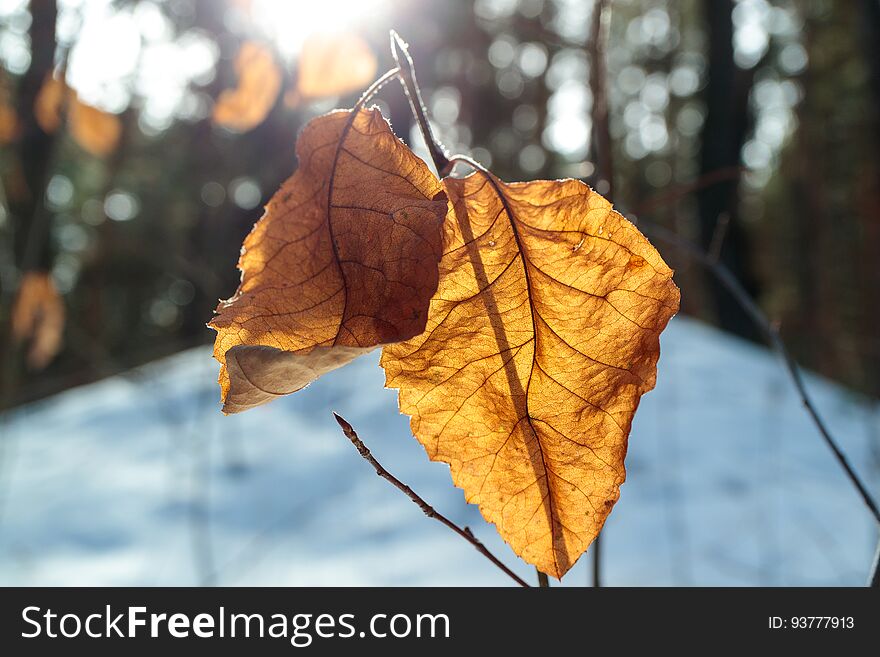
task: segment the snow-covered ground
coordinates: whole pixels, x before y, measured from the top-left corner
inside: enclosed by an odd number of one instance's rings
[[[450,483],[447,466],[430,462],[396,409],[395,392],[384,390],[377,352],[327,376],[300,393],[238,416],[222,417],[217,403],[216,364],[202,347],[129,373],[16,410],[0,420],[3,461],[0,476],[0,585],[504,585],[510,582],[458,536],[423,515],[408,499],[376,475],[341,434],[329,411],[337,410],[352,423],[383,464],[452,519],[471,528],[497,554],[526,578],[534,579],[534,570],[522,564]],[[605,579],[608,585],[863,585],[878,537],[874,523],[799,404],[781,367],[771,354],[691,320],[676,318],[663,336],[658,388],[644,397],[631,435],[627,482],[603,534]],[[807,383],[852,462],[876,493],[880,487],[877,459],[880,412],[834,385],[810,376]],[[571,585],[589,584],[589,560],[584,557],[563,581]]]

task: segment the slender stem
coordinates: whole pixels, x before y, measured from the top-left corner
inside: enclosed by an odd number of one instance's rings
[[[595,588],[602,588],[601,567],[601,552],[602,536],[601,529],[599,534],[597,534],[592,545],[591,555],[592,557],[591,563],[592,571],[592,586]]]
[[[806,389],[799,367],[782,340],[777,326],[766,317],[729,269],[706,253],[698,246],[665,227],[641,219],[637,222],[640,229],[648,235],[670,244],[683,251],[710,271],[731,294],[757,327],[765,336],[769,344],[781,357],[803,405],[827,445],[877,522],[880,523],[880,509],[865,485],[852,467],[830,431]]]
[[[422,510],[426,516],[437,520],[452,530],[475,547],[479,552],[518,584],[524,587],[530,586],[506,566],[485,547],[482,542],[477,539],[469,529],[460,527],[438,512],[407,485],[402,482],[388,471],[378,462],[350,424],[344,418],[333,412],[334,417],[344,433],[365,460],[373,466],[377,475],[385,479],[401,491]]]
[[[454,154],[449,156],[449,160],[451,164],[460,163],[466,164],[486,177],[490,182],[494,182],[494,177],[491,172],[478,162],[468,155],[462,154]]]
[[[722,248],[729,229],[730,221],[730,214],[725,211],[718,216],[717,220],[709,246],[708,255],[712,261],[717,262],[720,260]]]
[[[592,118],[594,141],[594,148],[597,164],[597,178],[601,181],[605,181],[607,188],[603,190],[609,201],[614,202],[613,150],[610,132],[609,113],[609,102],[607,86],[606,52],[610,29],[610,20],[611,10],[609,0],[597,0],[594,5],[590,34],[590,57],[591,73],[590,80],[593,99]],[[601,531],[594,540],[591,552],[593,577],[592,581],[593,587],[601,587],[601,548],[602,536]]]
[[[606,181],[607,189],[602,192],[613,202],[614,193],[613,174],[613,154],[609,121],[609,108],[607,86],[607,72],[605,62],[605,56],[609,35],[611,10],[609,0],[597,0],[594,5],[590,34],[591,89],[593,98],[592,118],[594,139],[594,150],[597,162],[597,179]]]
[[[408,46],[395,31],[390,31],[391,52],[399,70],[398,76],[402,83],[412,111],[416,119],[432,160],[441,178],[446,176],[450,173],[452,164],[449,160],[445,149],[433,133],[422,98],[419,85],[416,79],[414,64],[408,50]]]
[[[544,588],[549,588],[550,586],[548,575],[536,568],[538,583],[539,587]]]
[[[869,578],[868,587],[880,588],[880,540],[878,540],[877,550],[875,555],[871,573]]]
[[[370,85],[364,92],[352,109],[353,112],[355,112],[365,105],[383,86],[399,75],[400,69],[398,68],[393,68],[388,71]]]
[[[679,199],[722,182],[738,178],[744,169],[741,165],[717,169],[708,173],[704,174],[692,182],[679,185],[671,189],[650,197],[645,201],[633,208],[633,212],[639,216],[648,214],[661,207],[670,205]]]

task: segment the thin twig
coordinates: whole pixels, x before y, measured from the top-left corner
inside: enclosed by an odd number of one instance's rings
[[[198,420],[199,410],[205,408],[196,404],[195,421],[190,429],[187,442],[190,450],[191,468],[189,475],[188,516],[192,554],[198,579],[198,586],[205,587],[216,586],[218,581],[213,544],[211,537],[210,491],[211,466],[208,441],[212,438],[216,425],[211,419],[217,416],[213,413],[208,414],[209,431],[205,431],[205,423]]]
[[[485,547],[482,542],[477,539],[469,529],[460,527],[438,512],[407,485],[402,482],[383,467],[375,458],[359,437],[353,427],[343,418],[334,412],[334,417],[345,435],[355,447],[361,456],[374,467],[377,475],[385,479],[410,498],[423,512],[427,517],[436,519],[474,546],[479,552],[518,584],[524,587],[530,587],[527,583],[506,566]]]
[[[723,212],[718,216],[709,247],[708,251],[708,255],[712,261],[717,263],[720,259],[724,241],[727,235],[730,222],[730,216],[728,212]]]
[[[597,178],[606,182],[607,188],[600,191],[613,202],[614,191],[613,178],[613,156],[609,120],[609,108],[607,86],[607,72],[605,64],[605,56],[609,35],[611,13],[609,0],[597,0],[594,6],[590,34],[589,48],[591,72],[590,80],[593,99],[592,118],[594,141],[594,150],[597,162]]]
[[[601,570],[601,550],[602,546],[601,539],[601,531],[596,537],[591,547],[592,557],[592,586],[600,589],[602,585]]]
[[[777,325],[770,321],[753,300],[728,268],[722,263],[715,260],[698,246],[665,227],[641,219],[637,221],[640,229],[646,234],[680,249],[706,268],[731,294],[757,327],[765,336],[769,344],[781,357],[803,405],[827,445],[877,522],[880,523],[880,509],[865,485],[852,467],[825,423],[806,389],[799,367],[781,338]]]
[[[393,68],[388,71],[370,85],[363,93],[351,111],[356,112],[368,102],[382,87],[393,79],[399,75],[399,68]]]
[[[538,583],[539,587],[544,588],[549,588],[550,586],[548,575],[536,568]]]
[[[402,83],[412,111],[416,119],[431,158],[441,179],[449,174],[452,166],[442,145],[433,133],[422,98],[419,85],[416,79],[414,65],[409,53],[407,45],[395,31],[390,31],[391,52],[399,70],[398,76]]]
[[[607,89],[606,50],[610,29],[610,0],[597,0],[594,6],[590,33],[589,48],[591,72],[590,80],[593,99],[592,120],[598,180],[605,182],[606,188],[601,190],[613,204],[614,198],[613,153],[610,131],[608,94]],[[594,539],[592,550],[593,587],[601,587],[601,533]]]
[[[712,186],[721,182],[738,178],[744,169],[740,166],[734,166],[717,169],[701,176],[695,180],[675,187],[670,191],[655,195],[633,208],[633,212],[637,215],[649,214],[660,207],[670,205],[676,201],[693,193]]]
[[[877,551],[875,555],[871,573],[869,579],[868,586],[875,588],[880,588],[880,541],[878,541]]]

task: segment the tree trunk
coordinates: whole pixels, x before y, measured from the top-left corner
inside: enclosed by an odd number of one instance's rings
[[[56,46],[55,37],[57,14],[57,0],[31,0],[30,7],[32,22],[29,30],[32,58],[28,69],[21,79],[18,97],[18,113],[21,118],[22,133],[18,143],[18,156],[22,184],[11,187],[9,200],[15,228],[15,262],[21,270],[40,269],[48,270],[51,265],[51,256],[49,234],[49,215],[43,201],[51,163],[54,138],[42,130],[36,120],[34,109],[35,101],[45,79],[53,72]]]
[[[738,165],[748,123],[748,99],[752,77],[751,72],[740,71],[734,62],[732,10],[733,0],[704,0],[703,5],[707,22],[709,41],[709,58],[708,80],[705,92],[706,116],[701,138],[701,177],[721,169]],[[738,191],[739,179],[725,181],[706,188],[698,193],[698,202],[701,245],[708,250],[712,243],[719,220],[729,221],[719,255],[721,260],[740,281],[751,295],[755,296],[756,286],[748,261],[749,252],[747,239],[738,214]],[[707,288],[711,291],[710,300],[714,307],[710,308],[722,328],[747,338],[757,339],[754,328],[739,306],[726,290],[714,280],[707,280]]]

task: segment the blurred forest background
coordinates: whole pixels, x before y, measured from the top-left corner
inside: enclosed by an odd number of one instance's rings
[[[0,10],[0,333],[3,337],[1,408],[9,408],[214,339],[206,325],[219,298],[231,296],[239,282],[235,265],[241,242],[273,192],[295,169],[294,139],[307,120],[334,107],[349,107],[369,81],[391,67],[387,32],[394,27],[410,44],[425,99],[442,141],[452,151],[468,153],[507,180],[578,177],[607,194],[609,182],[597,179],[593,121],[590,0],[251,0],[1,0]],[[877,0],[613,0],[607,57],[615,206],[661,224],[717,253],[774,320],[799,362],[875,398],[880,394],[880,6]],[[758,337],[739,307],[703,270],[660,243],[682,289],[682,311],[750,339]],[[377,101],[401,138],[425,153],[401,89],[395,83],[382,90]],[[358,87],[333,85],[334,65],[359,78]]]

